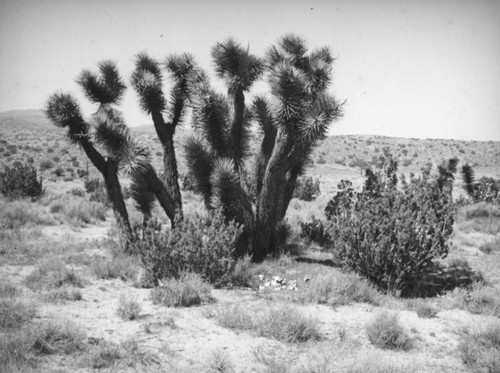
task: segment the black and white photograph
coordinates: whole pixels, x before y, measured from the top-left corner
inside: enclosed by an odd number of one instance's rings
[[[0,373],[128,372],[217,373],[500,373],[500,0],[0,0]]]

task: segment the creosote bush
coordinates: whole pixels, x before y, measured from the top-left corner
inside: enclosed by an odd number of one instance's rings
[[[36,169],[30,165],[19,165],[10,168],[6,166],[4,172],[0,172],[0,192],[8,198],[11,199],[16,199],[25,197],[38,198],[43,194],[42,179],[38,180]]]
[[[174,229],[158,230],[157,224],[151,224],[146,229],[142,240],[137,244],[140,255],[146,271],[146,275],[153,285],[157,284],[159,280],[169,278],[179,278],[183,272],[191,272],[199,274],[204,280],[216,286],[226,283],[230,278],[236,263],[234,255],[238,238],[242,231],[241,227],[232,222],[226,223],[222,214],[217,213],[207,217],[199,217],[178,221]]]
[[[400,292],[409,295],[407,289],[432,265],[433,260],[446,257],[449,249],[449,237],[453,231],[454,210],[451,198],[452,173],[441,171],[435,179],[428,174],[417,177],[410,175],[409,182],[403,177],[398,188],[397,164],[386,150],[383,156],[382,171],[376,173],[367,169],[365,183],[361,192],[354,192],[350,183],[341,183],[341,191],[328,203],[326,214],[332,224],[329,232],[333,241],[333,249],[340,259],[343,266],[351,269],[368,279],[379,288],[391,292]]]

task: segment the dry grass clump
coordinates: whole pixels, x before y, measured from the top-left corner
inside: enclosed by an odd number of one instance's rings
[[[27,323],[35,316],[36,312],[34,304],[20,299],[14,298],[0,298],[0,331],[7,329],[15,329],[21,327]]]
[[[44,208],[38,204],[24,200],[18,200],[10,202],[0,201],[0,228],[7,229],[18,229],[24,227],[30,227],[40,225],[52,225],[56,224],[56,220],[50,214],[46,212]]]
[[[494,235],[500,233],[500,208],[491,204],[481,202],[470,206],[467,206],[460,210],[457,215],[458,227],[460,231],[468,233],[473,232],[480,232]]]
[[[78,227],[87,224],[95,224],[106,219],[106,207],[101,203],[87,200],[87,199],[76,197],[72,197],[74,198],[61,200],[53,201],[50,206],[51,213],[56,214],[61,214],[66,218],[68,218],[71,225]]]
[[[479,248],[480,251],[486,254],[490,254],[496,252],[500,252],[500,236],[497,235],[494,239],[486,242],[480,245]]]
[[[320,339],[318,320],[304,315],[296,308],[285,304],[269,306],[254,307],[242,306],[238,304],[230,305],[226,304],[215,309],[212,315],[221,326],[232,329],[255,331],[261,336],[275,339],[286,342],[304,342],[310,340],[316,340]]]
[[[232,285],[237,286],[255,287],[256,278],[253,270],[254,266],[251,261],[251,256],[247,255],[240,259],[236,262],[235,267],[231,276],[231,281]]]
[[[451,307],[463,309],[475,314],[481,314],[500,317],[500,292],[497,288],[481,283],[474,283],[469,290],[460,288],[456,289],[448,295],[451,302]]]
[[[364,302],[379,305],[382,295],[366,280],[355,274],[349,273],[344,273],[332,270],[330,273],[313,277],[308,286],[301,289],[299,295],[299,299],[304,302],[312,302],[320,304],[325,304],[334,307],[345,305],[355,302]]]
[[[160,304],[169,307],[187,307],[199,305],[203,302],[210,301],[211,299],[211,287],[203,281],[200,275],[193,273],[183,273],[179,279],[166,279],[160,282],[160,285],[151,290],[151,299],[154,304]]]
[[[384,349],[400,350],[409,351],[413,346],[413,341],[401,324],[400,324],[399,319],[397,314],[391,314],[387,312],[381,312],[366,326],[366,330],[368,338],[372,344],[373,344],[377,347]]]
[[[79,328],[72,324],[52,322],[48,324],[32,324],[19,329],[15,332],[0,334],[0,371],[3,372],[35,372],[39,371],[37,355],[70,354],[77,351],[83,351],[86,347],[84,341],[85,335]]]
[[[432,318],[436,316],[440,310],[435,306],[431,304],[427,301],[423,299],[411,299],[406,302],[409,310],[415,311],[420,318]]]
[[[213,353],[209,362],[208,373],[234,373],[235,369],[226,352],[222,350],[218,350]]]
[[[147,369],[160,366],[160,362],[157,356],[141,349],[137,341],[129,339],[119,344],[103,340],[98,340],[95,344],[83,358],[82,363],[92,369],[103,369],[113,367],[113,371],[120,371],[132,368],[136,371],[151,371]]]
[[[118,316],[124,320],[128,321],[137,319],[142,309],[141,305],[136,299],[122,294],[119,299],[118,307],[117,312]]]
[[[465,333],[459,346],[459,350],[464,364],[474,372],[500,372],[500,323],[495,323],[479,330],[472,332],[469,331]]]
[[[139,259],[136,257],[131,256],[124,253],[117,253],[110,259],[106,259],[102,257],[95,257],[90,263],[90,268],[93,274],[99,279],[109,279],[118,278],[124,281],[135,281],[137,278],[140,270]]]
[[[24,282],[28,288],[36,292],[41,292],[44,299],[48,301],[67,300],[82,300],[82,295],[79,289],[74,289],[83,287],[83,281],[72,269],[68,269],[61,260],[53,260],[51,261],[47,261],[37,266],[33,272],[27,276]]]

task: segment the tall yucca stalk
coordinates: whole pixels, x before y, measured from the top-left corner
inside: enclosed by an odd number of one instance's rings
[[[191,87],[198,77],[192,56],[187,54],[170,56],[163,65],[145,53],[141,53],[136,56],[135,68],[131,79],[132,85],[139,96],[142,109],[151,116],[158,137],[163,149],[163,180],[168,192],[174,200],[176,214],[182,219],[182,201],[178,179],[178,171],[173,137],[177,126],[182,122],[191,92]],[[162,65],[168,71],[174,83],[170,93],[170,99],[168,103],[163,92],[163,82]]]
[[[132,137],[130,131],[121,115],[113,106],[119,103],[126,88],[119,74],[115,64],[109,61],[104,61],[99,64],[100,75],[85,69],[77,79],[86,96],[90,101],[99,105],[98,110],[92,116],[90,122],[85,121],[76,99],[68,93],[56,93],[49,97],[46,107],[46,113],[48,117],[56,126],[67,129],[67,134],[70,141],[80,146],[97,169],[103,176],[107,191],[121,234],[125,248],[128,248],[134,239],[118,176],[119,169],[126,169],[132,178],[132,191],[141,190],[141,194],[133,193],[140,210],[144,213],[146,219],[151,215],[152,201],[156,197],[169,217],[174,221],[174,205],[172,199],[159,179],[151,165],[149,152],[145,146],[135,141]]]
[[[293,35],[286,35],[270,48],[264,60],[259,59],[230,39],[214,46],[212,54],[218,76],[224,79],[227,86],[227,96],[215,93],[206,81],[199,85],[194,106],[194,124],[202,137],[189,139],[185,145],[188,165],[196,180],[198,189],[204,196],[206,205],[210,208],[222,207],[228,219],[234,219],[245,225],[248,241],[248,249],[257,261],[278,249],[278,228],[285,215],[294,190],[297,177],[302,173],[312,151],[318,142],[324,138],[328,125],[341,115],[341,105],[327,91],[331,81],[333,59],[328,48],[317,49],[309,53],[303,40]],[[248,131],[251,117],[259,124],[263,134],[261,146],[253,161],[252,182],[255,192],[255,207],[250,204],[251,199],[246,191],[243,171],[248,145]],[[249,109],[245,104],[245,95],[254,83],[265,71],[271,98],[256,97]]]

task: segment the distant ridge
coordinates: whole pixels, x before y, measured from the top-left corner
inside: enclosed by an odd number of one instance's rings
[[[45,116],[44,112],[40,109],[26,109],[24,110],[12,110],[1,112],[0,113],[0,117],[24,117],[41,116],[45,117]]]

